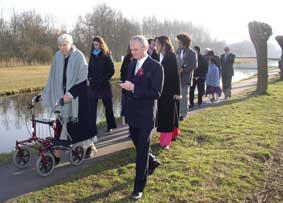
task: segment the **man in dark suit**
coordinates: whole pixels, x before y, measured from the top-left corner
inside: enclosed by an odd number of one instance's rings
[[[147,181],[147,176],[152,174],[155,168],[159,166],[160,162],[150,152],[150,142],[152,129],[154,128],[157,105],[157,99],[161,96],[164,77],[163,69],[161,65],[147,54],[148,46],[147,39],[139,35],[133,37],[130,41],[130,47],[134,60],[129,66],[129,70],[127,80],[119,85],[126,91],[125,116],[129,126],[130,135],[136,148],[136,174],[134,186],[134,190],[131,197],[136,200],[141,198]]]
[[[149,47],[147,52],[150,57],[151,55],[151,58],[156,60],[159,61],[159,57],[156,51],[156,47],[155,40],[153,39],[148,39],[148,41]]]
[[[206,76],[208,69],[208,63],[204,57],[204,56],[201,55],[199,46],[194,46],[194,50],[196,51],[198,59],[198,65],[197,69],[194,70],[193,77],[193,82],[191,87],[190,88],[190,108],[193,108],[194,106],[194,95],[195,89],[197,86],[198,92],[198,102],[199,108],[202,104],[202,98],[205,92],[205,82]]]
[[[230,52],[229,47],[225,47],[224,51],[225,53],[221,55],[220,62],[221,68],[222,80],[223,90],[225,98],[226,99],[231,96],[232,80],[233,75],[234,77],[234,70],[233,66],[235,59],[235,55],[231,53]]]

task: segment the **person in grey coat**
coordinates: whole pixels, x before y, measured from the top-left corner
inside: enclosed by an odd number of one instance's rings
[[[234,70],[233,66],[235,59],[236,56],[234,54],[230,53],[229,47],[225,47],[224,51],[225,53],[221,55],[220,61],[221,69],[222,80],[223,90],[225,98],[226,99],[231,96],[232,80],[233,75],[234,77]]]
[[[182,98],[180,104],[180,118],[179,118],[181,121],[185,119],[187,115],[188,107],[188,90],[191,84],[191,83],[193,72],[197,67],[198,65],[197,53],[191,49],[192,42],[192,38],[186,33],[182,33],[176,36],[178,41],[179,47],[176,53],[177,57],[178,67],[180,75],[181,86],[182,90]]]

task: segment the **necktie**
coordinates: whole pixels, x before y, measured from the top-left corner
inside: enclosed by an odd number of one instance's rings
[[[141,67],[140,66],[140,62],[138,60],[136,66],[135,71],[135,75],[136,75],[138,71]]]
[[[181,50],[180,57],[181,61],[183,58],[183,54],[184,50]]]

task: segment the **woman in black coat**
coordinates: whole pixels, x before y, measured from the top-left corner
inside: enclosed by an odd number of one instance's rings
[[[130,47],[128,45],[127,51],[127,55],[124,57],[120,71],[120,83],[125,82],[128,74],[128,67],[130,63],[134,60],[131,53]],[[125,103],[126,97],[124,91],[125,90],[122,90],[121,103],[121,113],[122,125],[126,125],[125,116]]]
[[[94,130],[97,134],[96,120],[97,114],[97,107],[98,99],[102,99],[103,105],[104,103],[107,124],[107,128],[106,132],[110,132],[116,127],[116,122],[114,116],[113,110],[112,93],[110,80],[113,75],[115,71],[114,66],[111,55],[111,53],[107,46],[102,37],[96,36],[93,40],[88,69],[88,78],[90,85],[90,89],[91,111],[93,118],[94,116],[93,122]]]
[[[161,133],[160,136],[160,145],[165,148],[168,149],[174,136],[173,134],[176,129],[178,129],[178,114],[180,94],[180,83],[178,71],[177,66],[177,61],[176,56],[173,51],[173,47],[168,37],[166,36],[161,36],[156,39],[157,50],[159,54],[160,61],[164,69],[164,84],[162,93],[160,98],[158,101],[157,124],[157,131]]]

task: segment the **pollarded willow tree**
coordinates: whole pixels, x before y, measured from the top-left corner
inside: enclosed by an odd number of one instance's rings
[[[253,21],[248,24],[250,37],[254,45],[256,50],[257,60],[257,67],[258,71],[257,78],[257,89],[256,91],[260,94],[265,94],[267,90],[268,84],[268,68],[267,47],[267,42],[269,38],[272,34],[272,28],[268,24],[261,22]]]
[[[281,58],[279,62],[280,75],[280,79],[283,80],[283,37],[282,35],[280,36],[276,36],[276,38],[275,38],[279,45],[281,49]]]

